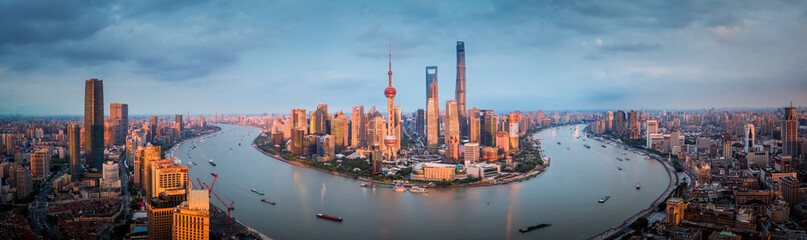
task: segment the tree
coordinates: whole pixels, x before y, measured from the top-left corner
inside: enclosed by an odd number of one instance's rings
[[[637,231],[641,231],[648,226],[649,222],[646,217],[641,217],[629,225],[629,227]]]

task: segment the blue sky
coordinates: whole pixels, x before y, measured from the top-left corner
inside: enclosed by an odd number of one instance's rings
[[[453,98],[456,70],[455,45],[458,40],[466,41],[467,106],[502,111],[601,109],[696,109],[714,107],[771,107],[807,104],[807,1],[770,1],[515,1],[204,1],[0,1],[0,114],[81,114],[83,110],[83,83],[88,78],[104,79],[106,104],[114,102],[129,103],[130,114],[214,113],[287,113],[290,108],[314,109],[317,103],[329,103],[331,111],[348,110],[351,105],[384,106],[387,66],[387,44],[392,43],[393,65],[393,85],[399,90],[395,102],[408,112],[425,107],[425,66],[438,65],[441,104]]]

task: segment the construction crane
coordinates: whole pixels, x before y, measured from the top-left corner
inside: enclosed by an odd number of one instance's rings
[[[227,207],[228,227],[231,227],[231,220],[232,218],[230,212],[234,210],[234,201],[230,201],[232,202],[228,205],[214,192],[211,191],[212,194],[226,209]]]

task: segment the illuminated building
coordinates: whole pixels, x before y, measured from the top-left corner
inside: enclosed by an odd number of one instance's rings
[[[353,106],[352,110],[350,126],[351,129],[350,134],[350,146],[357,148],[366,146],[366,131],[367,119],[364,113],[364,106]]]
[[[46,179],[49,173],[51,158],[51,154],[48,149],[40,149],[30,155],[30,160],[32,179],[36,181],[40,181]]]
[[[446,103],[445,115],[446,114],[445,120],[446,122],[445,127],[446,125],[445,133],[446,139],[451,135],[455,135],[460,136],[460,129],[459,118],[457,110],[457,100],[448,100]]]
[[[438,75],[438,70],[437,66],[426,66],[426,86],[427,90],[426,103],[426,135],[427,149],[430,151],[436,151],[438,147],[438,141],[440,130],[440,125],[439,121],[440,117],[439,108]]]
[[[508,138],[509,144],[509,152],[517,152],[519,147],[519,117],[517,113],[511,113],[509,114],[508,115],[508,128],[509,140]]]
[[[291,136],[291,150],[292,154],[298,155],[302,155],[304,151],[303,148],[303,142],[306,130],[305,127],[300,126],[302,127],[295,127],[292,129]]]
[[[80,161],[80,130],[79,126],[74,124],[70,124],[67,128],[68,140],[68,150],[70,158],[70,173],[74,179],[79,179],[83,172],[82,167]]]
[[[347,146],[348,142],[348,119],[341,110],[335,114],[331,123],[331,129],[330,131],[333,136],[333,143],[337,151],[341,151]]]
[[[209,230],[210,226],[209,201],[208,190],[189,190],[187,201],[182,203],[173,210],[173,216],[172,239],[177,240],[205,240],[210,239],[210,234]]]
[[[673,226],[677,226],[684,221],[685,217],[685,210],[687,207],[688,203],[684,201],[680,198],[671,198],[667,200],[666,217],[666,223]]]
[[[731,147],[732,143],[732,137],[729,133],[725,133],[723,136],[723,155],[721,155],[725,158],[730,159],[734,156],[732,156],[732,151]]]
[[[498,131],[496,135],[496,147],[503,150],[506,157],[510,152],[510,145],[509,147],[510,138],[509,133],[505,131]]]
[[[464,144],[464,160],[465,166],[469,166],[474,163],[478,162],[480,155],[479,143],[473,143],[469,142],[469,143]]]
[[[128,129],[129,125],[128,120],[128,104],[122,103],[110,103],[110,117],[115,125],[114,134],[114,138],[113,145],[121,145],[125,143],[126,137],[128,134]]]
[[[480,114],[480,110],[476,108],[471,108],[473,109],[468,109],[469,137],[469,142],[478,143],[480,143],[480,139],[481,121],[479,114]]]
[[[446,156],[446,162],[451,163],[459,163],[459,141],[460,141],[458,133],[451,133],[446,136],[445,144],[446,146],[445,152]]]
[[[465,56],[465,49],[463,41],[457,41],[456,49],[457,55],[457,75],[455,93],[455,99],[457,102],[457,110],[459,122],[461,136],[464,137],[468,136],[466,110],[466,91]]]
[[[779,179],[781,193],[783,198],[788,204],[790,206],[794,206],[800,203],[799,180],[791,176],[786,176]]]
[[[781,141],[782,139],[782,154],[786,156],[793,156],[794,158],[798,157],[798,124],[797,117],[795,112],[795,108],[791,107],[784,107],[784,118],[782,122]]]
[[[301,127],[304,129],[308,129],[308,124],[306,114],[306,110],[304,109],[292,109],[291,112],[292,124],[292,128],[296,128]]]
[[[496,146],[496,136],[498,129],[498,118],[493,114],[493,110],[483,110],[482,124],[483,124],[481,132],[481,141],[482,145],[492,147]]]
[[[333,135],[324,135],[322,136],[317,136],[316,144],[317,152],[317,161],[324,162],[330,161],[334,159],[335,151],[335,140]]]

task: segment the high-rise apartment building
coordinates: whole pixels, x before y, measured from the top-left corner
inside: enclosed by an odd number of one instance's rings
[[[17,192],[16,198],[21,199],[25,198],[33,192],[33,186],[32,175],[31,170],[26,168],[22,167],[22,165],[16,164],[16,170],[15,179]]]
[[[100,169],[104,158],[104,111],[103,88],[103,81],[94,78],[86,81],[85,86],[84,123],[84,143],[86,164],[91,168]]]
[[[80,129],[78,125],[74,124],[70,124],[67,128],[68,140],[68,150],[70,158],[70,173],[73,179],[79,179],[83,172],[82,167],[80,161]]]
[[[110,103],[110,117],[114,122],[116,126],[114,134],[114,145],[122,145],[126,142],[126,137],[128,134],[129,125],[128,118],[128,104],[122,103]]]
[[[445,136],[445,143],[446,147],[445,151],[446,157],[446,162],[455,164],[459,163],[459,153],[460,137],[458,133],[450,132],[452,133],[447,132]]]
[[[305,133],[306,132],[305,127],[300,126],[302,127],[296,127],[292,129],[291,136],[291,150],[292,154],[298,155],[302,155],[304,153],[303,144]]]
[[[465,47],[463,41],[457,41],[456,49],[457,53],[457,75],[455,93],[455,99],[457,102],[457,108],[460,130],[462,137],[468,137],[468,129],[466,110],[466,82],[465,59]]]
[[[628,115],[628,128],[629,139],[639,139],[640,131],[641,131],[639,123],[639,115],[637,111],[635,110],[631,110]]]
[[[36,181],[41,181],[46,179],[49,173],[51,158],[51,154],[48,149],[41,149],[29,155],[31,160],[30,165],[31,169],[32,179]]]
[[[652,137],[653,135],[658,133],[658,121],[656,120],[647,120],[646,123],[646,148],[648,149],[652,149]]]
[[[731,134],[727,133],[726,132],[723,136],[723,152],[722,156],[728,159],[733,157],[732,155],[732,151],[731,147],[732,143],[732,138]]]
[[[157,130],[158,128],[158,120],[157,116],[151,116],[150,126],[150,133],[147,140],[149,142],[154,142],[154,138],[159,134]]]
[[[782,154],[786,156],[793,156],[794,158],[798,158],[798,122],[796,116],[795,107],[784,107],[784,118],[782,121],[782,129],[781,133],[782,147]]]
[[[317,136],[316,142],[317,154],[317,161],[323,162],[327,162],[333,160],[335,155],[335,139],[333,135],[323,135],[321,136]]]
[[[479,153],[479,144],[477,143],[470,142],[465,144],[464,145],[464,162],[466,167],[471,166],[469,165],[478,162],[480,154]]]
[[[481,142],[483,146],[496,147],[496,135],[498,131],[498,118],[493,114],[493,110],[483,110],[482,124],[483,124],[481,132]]]
[[[791,176],[781,177],[779,181],[780,183],[780,191],[781,189],[783,199],[787,202],[790,207],[794,206],[800,203],[800,197],[799,190],[800,186],[799,184],[799,180]]]

